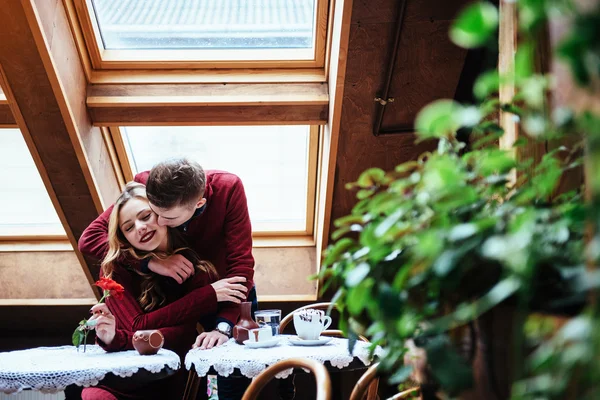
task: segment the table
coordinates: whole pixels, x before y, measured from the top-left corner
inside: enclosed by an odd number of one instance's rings
[[[86,387],[97,385],[110,373],[122,378],[142,375],[147,379],[148,371],[157,379],[170,375],[180,368],[180,360],[178,355],[170,350],[162,349],[156,355],[148,356],[140,356],[136,350],[107,353],[98,345],[87,345],[86,353],[81,346],[78,352],[75,346],[43,347],[25,350],[0,353],[0,393],[15,393],[25,390],[35,390],[43,392],[52,393],[64,390],[68,386],[73,384]]]
[[[324,363],[328,362],[334,367],[341,369],[348,367],[356,358],[365,366],[369,366],[372,361],[369,350],[371,344],[357,341],[351,355],[348,350],[348,340],[343,338],[333,338],[329,343],[319,346],[296,346],[289,343],[288,338],[296,336],[290,335],[278,335],[282,338],[277,346],[269,348],[252,349],[238,344],[232,339],[223,345],[209,350],[192,349],[185,357],[185,367],[189,370],[193,367],[200,377],[207,375],[211,370],[222,376],[228,377],[237,369],[243,375],[249,378],[254,378],[269,366],[283,360],[296,357],[302,357],[312,359]],[[280,379],[290,376],[294,370],[288,369],[275,376]],[[382,348],[376,348],[374,355],[379,356]]]

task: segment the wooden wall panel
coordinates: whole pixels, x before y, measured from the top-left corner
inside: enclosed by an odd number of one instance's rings
[[[53,251],[51,252],[0,252],[0,299],[76,299],[93,298],[94,294],[86,279],[84,274],[73,251]]]
[[[253,249],[253,254],[255,258],[255,281],[259,297],[262,296],[280,296],[289,295],[293,296],[304,295],[316,295],[316,281],[309,281],[308,277],[316,272],[315,248],[311,247],[300,247],[298,248],[257,248]]]
[[[20,251],[18,252],[0,252],[0,299],[27,299],[92,298],[93,294],[78,263],[76,255],[73,251],[56,251],[34,252]],[[260,295],[267,298],[289,296],[316,296],[316,281],[308,281],[308,277],[316,272],[315,249],[311,247],[286,248],[254,248],[253,253],[256,261],[255,272],[255,281]]]
[[[467,4],[471,1],[467,0],[458,1],[456,0],[445,1],[433,0],[409,0],[407,4],[407,12],[405,15],[405,22],[430,20],[428,21],[434,21],[448,19],[454,17],[460,8],[460,4]],[[399,0],[354,0],[354,4],[352,22],[358,24],[382,24],[395,23]]]
[[[341,121],[332,210],[332,220],[349,213],[356,200],[353,192],[345,190],[345,184],[356,180],[362,171],[370,167],[378,167],[388,170],[405,161],[415,158],[424,151],[431,149],[432,143],[414,144],[414,134],[383,135],[376,138],[372,133],[376,107],[374,101],[384,82],[389,49],[395,26],[396,7],[401,3],[396,0],[354,0],[342,109],[339,117]],[[384,127],[406,120],[413,122],[416,111],[429,101],[444,97],[453,97],[460,75],[466,52],[458,49],[447,40],[440,40],[449,19],[459,11],[465,0],[454,0],[446,2],[428,1],[408,1],[404,22],[409,30],[402,32],[398,61],[394,74],[391,96],[396,98],[398,104],[392,103],[396,109],[386,110]],[[402,81],[410,78],[410,89],[402,88]],[[440,64],[440,60],[450,59],[455,60],[450,65]],[[435,78],[437,85],[430,85],[422,80]],[[418,60],[419,65],[412,65],[411,58]]]
[[[463,49],[456,46],[450,41],[448,34],[452,19],[466,0],[457,0],[445,2],[443,7],[437,7],[440,2],[433,0],[408,1],[406,8],[397,58],[389,94],[395,101],[386,105],[382,125],[384,130],[394,127],[412,126],[418,111],[430,102],[440,98],[452,98],[456,90],[467,52]],[[389,42],[382,46],[389,47]],[[390,38],[384,34],[384,39]]]

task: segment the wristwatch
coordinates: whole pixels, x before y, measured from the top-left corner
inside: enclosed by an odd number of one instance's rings
[[[219,322],[215,330],[231,338],[232,334],[232,329],[230,325],[226,322]]]

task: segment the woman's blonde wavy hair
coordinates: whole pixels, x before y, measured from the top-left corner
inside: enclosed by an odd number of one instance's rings
[[[136,182],[128,182],[115,204],[109,219],[108,232],[108,251],[101,264],[101,268],[104,276],[111,278],[117,263],[126,264],[128,260],[141,260],[151,258],[165,259],[174,254],[182,254],[194,264],[197,273],[206,273],[212,281],[218,280],[218,275],[213,264],[205,260],[201,260],[195,252],[186,246],[184,241],[177,229],[168,228],[168,248],[167,252],[157,251],[147,252],[136,249],[127,241],[119,226],[119,213],[124,204],[135,197],[147,201],[146,189],[144,185]],[[165,304],[166,298],[160,283],[164,281],[160,275],[151,272],[145,273],[133,268],[129,268],[142,277],[142,289],[141,294],[137,299],[143,310],[147,312]]]

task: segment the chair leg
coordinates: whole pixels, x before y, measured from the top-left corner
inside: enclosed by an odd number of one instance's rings
[[[368,400],[377,400],[378,398],[378,392],[379,378],[375,378],[369,386],[366,398]]]

